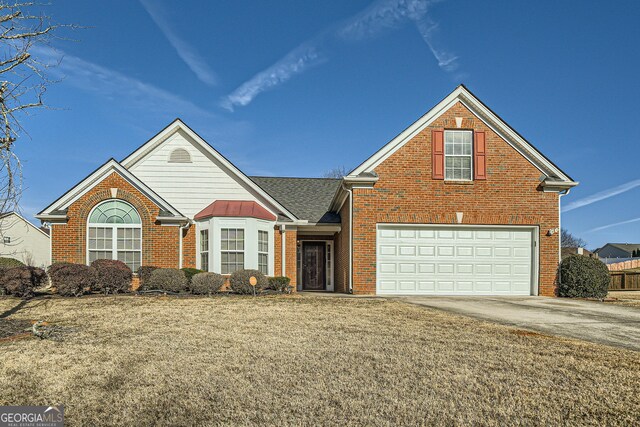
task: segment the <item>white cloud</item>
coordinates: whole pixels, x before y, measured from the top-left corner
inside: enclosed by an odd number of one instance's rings
[[[624,225],[640,221],[640,217],[636,218],[619,222],[613,223],[606,225],[597,227],[586,231],[585,233],[590,233],[595,232],[614,227],[622,225]]]
[[[562,208],[562,212],[568,212],[609,198],[626,192],[640,186],[640,178],[615,187],[611,188],[572,202],[567,204]]]
[[[264,91],[279,85],[287,81],[295,75],[301,73],[310,67],[324,62],[316,47],[312,44],[300,46],[288,54],[270,67],[260,72],[244,83],[221,101],[221,105],[232,112],[235,106],[246,106],[259,94]]]
[[[458,68],[457,61],[458,57],[445,49],[436,42],[435,36],[438,30],[438,25],[428,15],[428,9],[433,2],[425,0],[379,0],[347,22],[338,32],[339,36],[346,39],[360,40],[373,37],[385,30],[397,28],[407,21],[413,22],[430,50],[438,62],[438,66],[447,72],[451,72]]]
[[[458,56],[440,47],[435,40],[435,35],[438,29],[438,24],[433,22],[432,20],[427,17],[415,21],[417,28],[423,39],[438,62],[439,67],[448,72],[454,71],[459,67],[457,62]]]
[[[421,35],[442,69],[448,72],[456,69],[458,57],[439,46],[434,42],[434,37],[437,27],[427,16],[428,7],[433,1],[421,0],[379,0],[338,26],[326,30],[316,37],[299,46],[273,65],[257,74],[240,86],[230,94],[223,98],[220,104],[225,108],[231,111],[237,106],[246,106],[259,94],[264,91],[275,87],[287,81],[295,75],[301,73],[310,67],[322,62],[327,59],[319,53],[321,47],[329,41],[336,38],[345,41],[361,41],[375,37],[384,31],[400,27],[407,22],[412,22],[418,29]]]
[[[343,27],[338,30],[338,35],[343,38],[347,39],[360,40],[373,37],[384,30],[397,28],[404,22],[408,20],[415,21],[423,18],[427,12],[428,7],[430,2],[423,0],[380,0],[375,2],[370,6],[350,19]]]
[[[215,72],[209,67],[204,59],[198,53],[195,48],[185,41],[175,33],[158,4],[148,0],[139,0],[152,19],[176,51],[178,55],[199,79],[207,85],[212,86],[217,83],[217,78]]]

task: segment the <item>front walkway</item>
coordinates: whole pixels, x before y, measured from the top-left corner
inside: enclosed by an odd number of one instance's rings
[[[551,334],[640,351],[640,309],[591,301],[542,297],[438,297],[406,296],[404,297],[393,297],[409,303],[446,311],[510,326]]]

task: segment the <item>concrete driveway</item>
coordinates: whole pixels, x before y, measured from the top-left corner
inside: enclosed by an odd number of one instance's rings
[[[640,351],[640,309],[610,304],[589,301],[542,297],[437,297],[408,296],[399,298],[406,302],[502,324],[535,331],[546,334],[562,336]]]

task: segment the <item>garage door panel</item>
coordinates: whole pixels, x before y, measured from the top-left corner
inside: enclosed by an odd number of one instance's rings
[[[527,295],[531,294],[533,265],[533,235],[531,229],[504,228],[480,228],[452,226],[448,228],[428,226],[405,227],[381,226],[377,233],[378,243],[378,292],[384,294],[457,294],[506,295],[510,294]]]

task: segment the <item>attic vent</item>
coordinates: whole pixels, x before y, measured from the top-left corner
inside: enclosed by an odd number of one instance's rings
[[[190,154],[186,150],[181,148],[177,148],[171,152],[168,162],[171,163],[190,163],[192,162]]]

